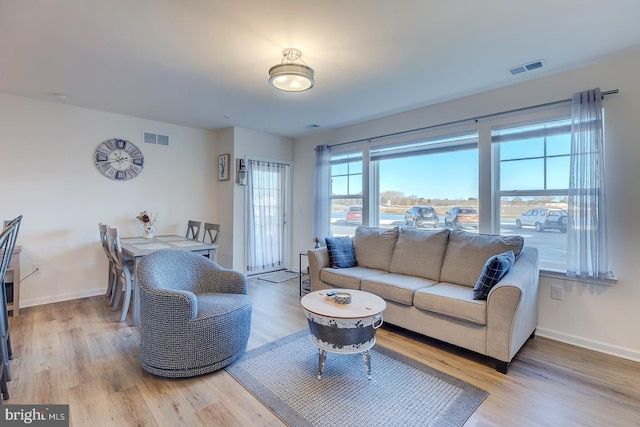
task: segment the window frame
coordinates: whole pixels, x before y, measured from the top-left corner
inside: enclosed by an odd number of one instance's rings
[[[364,226],[366,215],[365,213],[366,209],[365,205],[366,201],[364,195],[365,194],[364,187],[365,181],[364,177],[365,171],[364,153],[362,149],[357,149],[350,147],[346,150],[336,150],[331,152],[329,179],[329,187],[331,194],[329,195],[330,223],[327,228],[333,236],[333,225],[331,219],[333,216],[333,205],[335,200],[344,200],[349,202],[345,204],[347,213],[350,206],[360,204],[362,207],[362,223]],[[334,177],[347,177],[347,194],[333,194],[333,183]],[[360,194],[349,194],[350,178],[360,175],[360,186],[361,190]],[[347,164],[347,174],[333,175],[333,166],[340,164]],[[349,173],[349,163],[353,163],[359,160],[361,165],[360,172],[354,173]]]
[[[563,157],[570,157],[570,153],[561,155],[553,154],[549,155],[547,138],[552,136],[565,135],[571,136],[570,123],[571,119],[570,110],[560,114],[555,110],[544,115],[544,111],[536,117],[523,120],[516,116],[502,122],[498,125],[493,123],[490,127],[492,163],[491,168],[493,176],[492,203],[494,207],[492,234],[501,234],[502,218],[502,202],[505,197],[569,197],[569,184],[567,180],[566,188],[549,188],[548,177],[548,159]],[[541,159],[543,163],[543,188],[520,190],[502,190],[501,185],[501,167],[504,162],[511,162],[531,159]],[[530,139],[537,136],[544,138],[542,155],[530,156],[503,160],[500,158],[501,144],[508,143],[510,139],[514,141]],[[517,133],[512,137],[494,137],[494,130],[507,129],[522,127],[533,127],[547,123],[567,121],[567,126],[558,127],[563,131],[552,130],[548,133],[544,130],[523,131],[517,139]],[[566,268],[553,267],[551,259],[546,266],[543,259],[541,270],[552,272],[556,274],[566,274]],[[530,207],[522,215],[532,212],[532,216],[540,216],[540,207]]]

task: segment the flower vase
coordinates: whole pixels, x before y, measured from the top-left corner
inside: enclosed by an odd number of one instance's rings
[[[154,235],[155,227],[152,225],[144,225],[143,228],[144,235],[143,233],[143,238],[148,239],[153,239]]]

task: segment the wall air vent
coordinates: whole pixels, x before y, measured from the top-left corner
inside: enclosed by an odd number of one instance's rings
[[[153,144],[169,146],[169,138],[167,135],[163,135],[147,132],[143,132],[143,142],[146,143]]]
[[[163,145],[168,146],[169,144],[169,137],[165,135],[157,135],[157,144],[159,145]]]
[[[530,63],[519,65],[511,68],[509,71],[511,75],[515,75],[523,73],[528,71],[532,71],[543,67],[544,66],[544,62],[541,58],[540,60],[534,61]]]
[[[156,144],[157,136],[157,135],[153,133],[143,132],[143,142],[146,143]]]

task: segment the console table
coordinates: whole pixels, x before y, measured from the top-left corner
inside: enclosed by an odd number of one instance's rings
[[[20,261],[19,257],[21,250],[21,246],[15,246],[6,273],[4,282],[6,287],[6,283],[12,283],[12,296],[11,301],[7,301],[7,311],[12,311],[12,316],[19,316],[20,271]],[[13,275],[10,281],[6,279],[9,274]]]
[[[299,254],[299,294],[301,298],[303,294],[307,294],[310,290],[310,280],[308,272],[308,266],[306,274],[303,272],[302,265],[302,260],[303,256],[308,258],[307,251],[300,251]]]

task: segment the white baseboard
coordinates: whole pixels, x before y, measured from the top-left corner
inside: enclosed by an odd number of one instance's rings
[[[638,362],[640,362],[640,351],[601,342],[577,336],[556,331],[538,327],[536,330],[536,335],[542,337],[566,343],[572,345],[622,358]]]
[[[106,289],[102,288],[97,288],[95,289],[85,290],[77,292],[63,294],[39,298],[25,299],[20,298],[20,308],[30,307],[59,302],[72,300],[100,295],[104,295]]]

